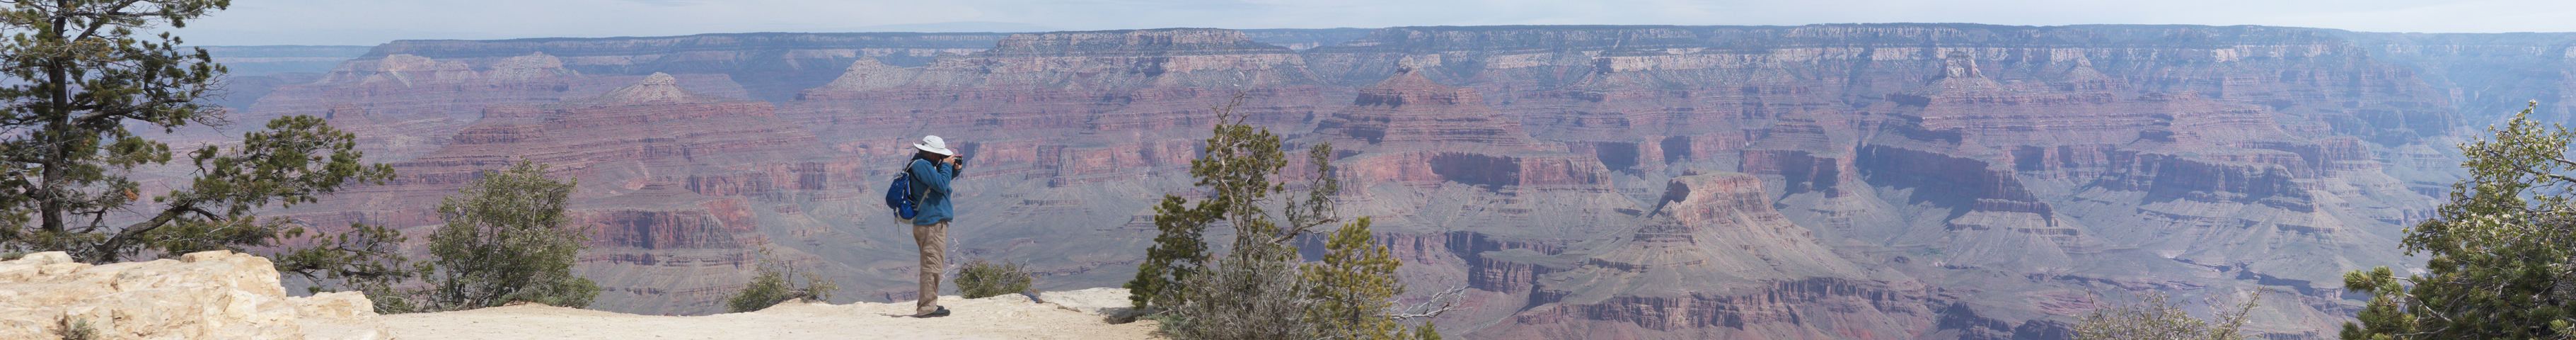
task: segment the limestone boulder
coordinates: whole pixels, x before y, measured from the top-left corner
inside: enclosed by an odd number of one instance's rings
[[[390,339],[390,334],[376,318],[372,304],[363,294],[351,292],[321,294],[309,297],[287,297],[272,263],[263,257],[222,251],[190,253],[175,259],[97,265],[75,262],[64,252],[43,252],[0,263],[0,339],[54,339],[65,324],[84,323],[104,339]]]

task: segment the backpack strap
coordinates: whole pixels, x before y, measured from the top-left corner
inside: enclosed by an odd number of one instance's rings
[[[918,158],[914,158],[907,162],[903,169],[907,181],[913,181],[917,184],[919,174],[913,171],[914,167],[912,165],[918,162],[928,162],[928,160]],[[914,185],[907,194],[907,198],[917,203],[921,200],[924,190],[918,185]],[[936,164],[932,164],[935,169]]]

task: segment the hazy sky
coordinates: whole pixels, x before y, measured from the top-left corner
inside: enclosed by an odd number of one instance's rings
[[[557,37],[659,36],[734,32],[997,31],[1092,30],[1178,27],[1257,28],[1303,28],[1538,24],[1788,25],[1869,22],[1961,22],[2015,25],[2140,24],[2275,25],[2389,32],[2576,32],[2576,0],[2438,1],[2341,0],[2337,1],[2188,0],[2072,1],[2068,0],[1936,1],[1892,0],[1610,0],[1588,1],[1554,0],[842,0],[237,0],[231,8],[178,31],[192,45],[372,45],[396,39],[489,39]]]

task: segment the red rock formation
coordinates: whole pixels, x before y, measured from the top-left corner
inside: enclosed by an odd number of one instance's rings
[[[1385,80],[1361,90],[1350,108],[1332,115],[1319,123],[1316,133],[1350,145],[1347,149],[1475,151],[1537,151],[1551,149],[1543,147],[1521,130],[1518,122],[1497,117],[1475,90],[1436,84],[1415,72],[1403,71]]]
[[[769,103],[700,95],[683,90],[675,76],[657,74],[594,97],[551,104],[498,105],[487,111],[501,112],[456,133],[452,141],[433,153],[395,165],[399,176],[391,185],[358,189],[362,201],[334,202],[300,211],[342,211],[304,217],[322,225],[355,222],[400,226],[422,232],[439,222],[425,211],[484,171],[501,168],[522,158],[552,164],[554,176],[579,182],[571,212],[578,226],[592,229],[591,251],[585,252],[581,271],[602,283],[607,292],[595,306],[616,310],[704,313],[721,310],[721,301],[748,273],[751,247],[775,241],[763,233],[761,210],[775,204],[799,206],[786,215],[801,216],[818,196],[850,197],[862,188],[857,179],[827,170],[845,166],[830,156],[811,153],[818,147],[811,133],[777,120]]]
[[[1070,168],[1113,159],[1131,171],[1185,164],[1190,151],[1171,149],[1213,123],[1210,108],[1224,104],[1236,89],[1245,90],[1248,100],[1236,111],[1264,124],[1295,126],[1312,113],[1319,91],[1295,52],[1246,40],[1240,32],[1175,28],[1171,30],[1081,32],[1015,35],[991,51],[936,60],[925,66],[902,68],[864,59],[851,64],[837,81],[804,92],[781,113],[784,117],[822,130],[826,140],[852,152],[892,146],[889,140],[918,137],[916,130],[963,138],[978,155],[978,174],[1027,173],[1089,177],[1099,171]],[[1096,135],[1102,131],[1132,131],[1130,136]],[[889,157],[907,155],[907,151],[873,151]]]
[[[1357,209],[1345,212],[1380,216],[1376,228],[1412,232],[1439,232],[1473,230],[1514,237],[1566,235],[1567,226],[1596,225],[1607,221],[1597,214],[1636,206],[1610,189],[1610,173],[1597,159],[1563,151],[1561,145],[1533,140],[1482,102],[1477,91],[1433,83],[1414,72],[1402,72],[1362,91],[1353,104],[1319,123],[1313,139],[1331,143],[1338,151],[1337,172]],[[1570,210],[1598,212],[1583,214],[1550,214],[1546,212]]]
[[[1962,43],[1933,48],[1883,45],[1885,37],[2010,36],[1997,27],[1862,26],[1793,28],[1398,28],[1348,44],[1309,51],[1308,58],[1346,84],[1386,68],[1364,65],[1408,58],[1426,62],[1426,77],[1503,94],[1487,102],[1528,122],[1529,131],[1648,181],[1696,167],[1738,169],[1777,180],[1786,216],[1835,238],[1931,253],[1917,264],[1963,268],[2031,268],[2048,271],[2103,265],[2083,260],[2107,246],[2181,243],[2160,235],[2189,234],[2194,240],[2259,239],[2263,246],[2196,248],[2201,264],[2296,244],[2386,245],[2339,228],[2392,228],[2394,224],[2347,225],[2322,216],[2369,216],[2368,220],[2400,221],[2429,205],[2352,152],[2325,152],[2332,145],[2369,148],[2336,133],[2380,138],[2410,117],[2440,117],[2440,113],[2385,109],[2374,118],[2348,119],[2337,115],[2371,115],[2320,96],[2409,107],[2439,107],[2443,99],[2424,96],[2422,82],[2388,75],[2399,67],[2350,57],[2359,54],[2340,42],[2296,33],[2264,37],[2309,50],[2243,45],[2208,48],[2130,47],[2045,50],[2012,43]],[[2230,63],[2317,76],[2355,69],[2341,86],[2311,80],[2213,76],[2188,63]],[[2089,28],[2097,44],[2114,45],[2207,34],[2186,29]],[[1997,324],[1974,327],[2004,333],[2058,329],[1989,311],[1977,317]],[[1483,260],[1489,268],[1478,282],[1508,282],[1521,264]],[[2153,176],[2132,171],[2175,171],[2174,176],[2196,178],[2156,184],[2115,184]],[[2162,170],[2117,164],[2151,153],[2160,162],[2193,163]],[[2393,261],[2380,255],[2305,253],[2316,258]],[[1748,38],[1766,39],[1759,49],[1708,44]],[[2303,270],[2284,265],[2255,265],[2254,273]],[[2197,226],[2250,224],[2258,229],[2241,232]],[[1646,199],[1646,188],[1624,183],[1619,190]],[[2315,88],[2366,87],[2333,95]],[[2176,199],[2217,204],[2146,204]],[[1869,96],[1860,107],[1842,99]],[[2364,128],[2360,121],[2390,123]]]
[[[561,56],[562,68],[583,74],[640,76],[655,73],[714,76],[718,74],[743,84],[736,92],[715,92],[706,88],[691,87],[702,93],[783,103],[798,92],[831,81],[836,74],[830,72],[861,58],[891,60],[904,65],[919,65],[939,55],[970,53],[988,48],[1007,34],[989,33],[739,33],[660,37],[489,40],[401,40],[379,46],[363,59],[396,55],[412,55],[435,59],[474,62],[540,53]]]
[[[540,53],[512,57],[477,60],[442,60],[403,54],[348,61],[313,83],[278,87],[235,119],[255,122],[286,115],[338,116],[338,112],[361,112],[366,115],[402,118],[334,119],[334,126],[360,134],[363,139],[395,141],[365,144],[360,150],[369,152],[371,158],[389,161],[410,159],[439,149],[453,133],[477,120],[491,105],[544,103],[592,97],[643,78],[632,76],[588,76],[565,68],[559,57]],[[687,75],[673,79],[682,86],[725,95],[740,96],[740,87],[721,75]]]
[[[1758,177],[1733,172],[1680,177],[1672,180],[1660,206],[1630,234],[1586,243],[1571,258],[1579,261],[1538,281],[1527,308],[1504,325],[1479,331],[1477,337],[1551,339],[1571,335],[1626,338],[1828,338],[1867,334],[1904,334],[1932,316],[1903,302],[1925,299],[1920,283],[1876,281],[1870,270],[1841,258],[1801,227],[1774,211]],[[1845,305],[1850,307],[1803,311],[1794,305]],[[1833,322],[1812,322],[1805,319],[1829,319]]]

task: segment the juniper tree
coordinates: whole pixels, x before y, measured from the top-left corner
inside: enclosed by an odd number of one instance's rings
[[[1406,287],[1395,275],[1402,261],[1392,258],[1387,246],[1376,243],[1369,229],[1371,222],[1368,217],[1362,217],[1329,234],[1323,260],[1303,265],[1301,279],[1307,295],[1314,303],[1304,311],[1303,320],[1311,326],[1309,338],[1330,339],[1438,339],[1437,331],[1430,325],[1409,329],[1398,323],[1407,318],[1429,316],[1437,310],[1423,313],[1390,314],[1397,307],[1392,299],[1405,292]]]
[[[425,301],[429,310],[456,310],[489,307],[522,301],[577,308],[586,307],[600,290],[594,282],[571,272],[579,253],[587,247],[589,228],[572,224],[564,213],[577,180],[558,180],[546,177],[548,165],[523,159],[505,170],[485,172],[457,194],[444,199],[435,211],[446,222],[429,237],[429,253],[435,257],[419,266],[432,286]]]
[[[2453,184],[2448,203],[2438,208],[2436,216],[2408,229],[2402,242],[2408,253],[2430,255],[2423,273],[2401,277],[2386,266],[2345,274],[2346,288],[2373,296],[2358,315],[2358,323],[2346,322],[2339,335],[2345,339],[2567,339],[2576,336],[2576,249],[2567,245],[2576,244],[2576,201],[2570,201],[2576,180],[2566,174],[2576,170],[2576,162],[2567,158],[2567,147],[2576,136],[2563,126],[2530,120],[2536,101],[2502,125],[2488,128],[2489,135],[2460,145],[2470,177]]]
[[[1293,242],[1322,226],[1340,223],[1333,195],[1341,189],[1331,163],[1335,154],[1330,143],[1317,143],[1306,150],[1313,177],[1304,182],[1302,194],[1292,193],[1288,183],[1270,180],[1288,165],[1283,139],[1264,128],[1250,125],[1236,111],[1246,96],[1238,94],[1229,104],[1215,109],[1217,121],[1200,159],[1192,161],[1192,174],[1209,196],[1195,202],[1170,194],[1155,208],[1159,234],[1136,278],[1127,284],[1137,309],[1160,312],[1164,334],[1181,339],[1275,339],[1294,338],[1439,339],[1430,326],[1408,329],[1398,324],[1401,320],[1437,315],[1446,305],[1417,313],[1397,313],[1391,299],[1405,289],[1393,272],[1402,264],[1374,241],[1366,219],[1344,225],[1327,240],[1324,262],[1306,263]],[[1203,239],[1207,229],[1220,223],[1232,227],[1235,234],[1222,256]]]
[[[1193,203],[1178,195],[1166,195],[1155,208],[1154,224],[1160,231],[1135,279],[1126,284],[1136,308],[1145,309],[1174,305],[1187,299],[1177,286],[1210,265],[1213,255],[1204,238],[1206,229],[1220,222],[1230,223],[1238,230],[1238,241],[1266,237],[1262,232],[1277,229],[1263,206],[1273,202],[1272,196],[1287,191],[1285,184],[1270,182],[1270,177],[1287,165],[1282,139],[1265,128],[1243,124],[1245,117],[1234,113],[1245,96],[1238,94],[1230,103],[1216,110],[1218,121],[1200,159],[1192,160],[1190,174],[1199,180],[1194,185],[1208,189],[1208,197]]]
[[[219,77],[226,69],[201,48],[180,48],[184,41],[169,33],[147,34],[142,31],[184,28],[188,22],[229,6],[228,0],[0,0],[0,32],[8,36],[0,42],[0,251],[66,251],[79,261],[104,264],[141,256],[173,256],[193,251],[224,250],[286,254],[275,261],[282,272],[341,282],[388,282],[408,277],[402,258],[378,242],[400,236],[369,225],[335,233],[284,219],[260,217],[256,212],[309,203],[354,184],[383,181],[393,176],[390,166],[362,163],[353,134],[333,128],[317,117],[289,116],[266,121],[261,129],[244,133],[238,143],[216,142],[188,151],[175,151],[168,142],[153,139],[150,133],[170,134],[191,126],[230,126],[226,111],[200,103],[219,93]],[[134,177],[139,171],[186,170],[184,177],[148,188]],[[275,248],[295,240],[303,248]],[[182,156],[187,161],[173,167],[169,162]]]

